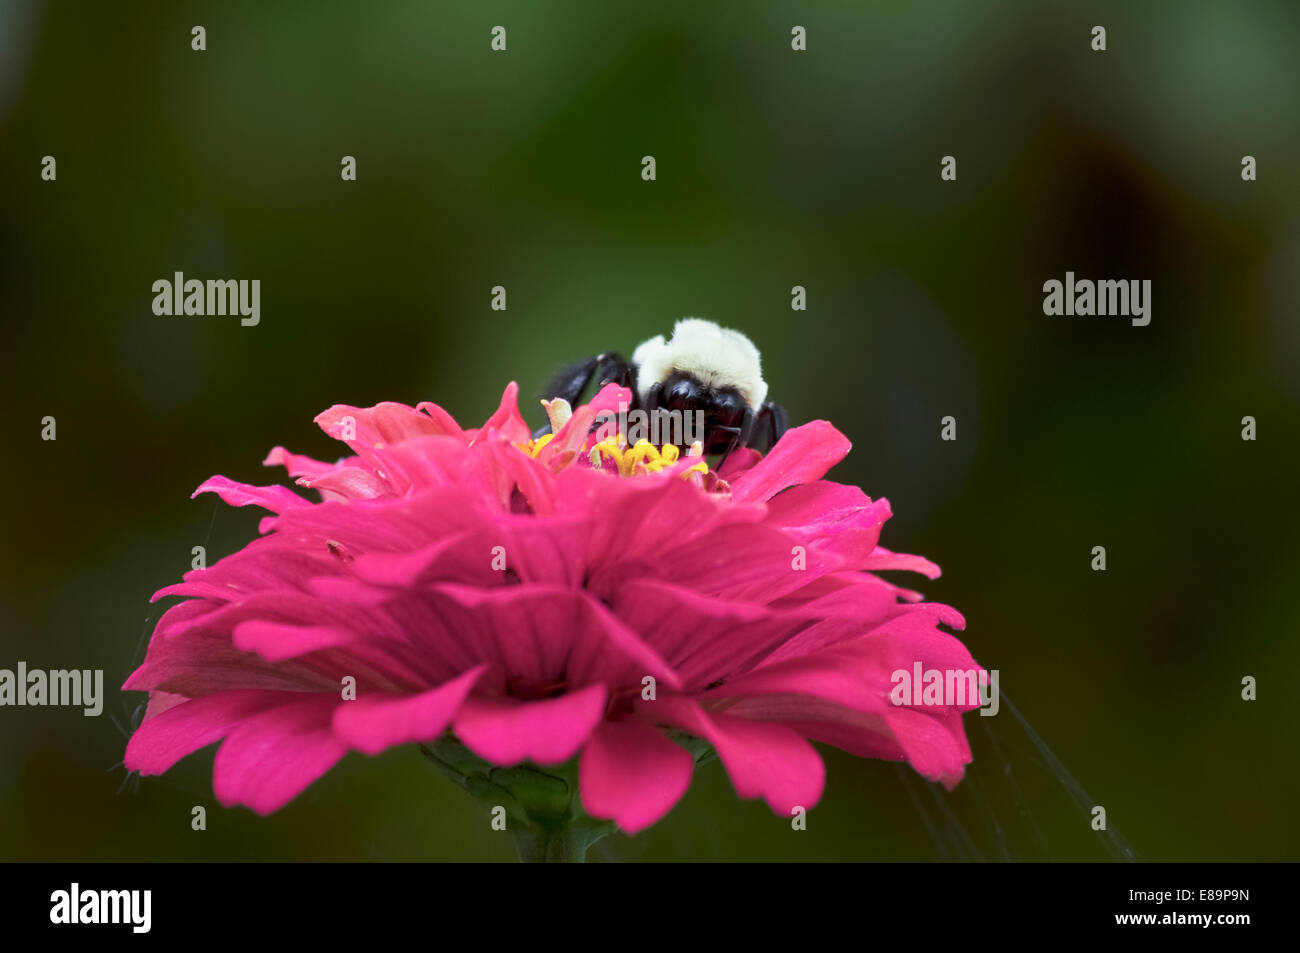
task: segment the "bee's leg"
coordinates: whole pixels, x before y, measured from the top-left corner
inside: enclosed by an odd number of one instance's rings
[[[600,387],[610,382],[631,388],[634,375],[634,367],[616,352],[606,352],[580,361],[560,371],[545,388],[542,397],[548,399],[562,398],[572,405],[577,403],[594,378]]]
[[[746,447],[752,437],[756,419],[753,409],[747,406],[745,410],[740,427],[717,427],[716,430],[731,431],[733,435],[726,449],[720,458],[714,470],[719,472],[730,454],[739,447]]]
[[[601,356],[608,359],[601,366],[598,377],[597,392],[606,385],[612,383],[628,388],[631,392],[626,411],[630,413],[643,408],[635,386],[635,366],[615,354]],[[612,419],[618,418],[621,428],[627,421],[614,412],[605,412],[595,419],[589,432],[593,433]],[[651,400],[657,400],[663,385],[656,383],[647,397]]]
[[[541,396],[546,399],[562,398],[572,405],[577,405],[594,378],[598,387],[608,383],[616,383],[622,386],[631,387],[635,372],[634,367],[616,352],[607,352],[584,359],[563,369],[547,385]],[[534,440],[550,432],[549,422],[533,434]]]
[[[631,389],[631,396],[628,411],[638,409],[639,401],[634,384],[635,367],[615,352],[607,352],[596,357],[597,364],[593,376],[596,382],[595,393],[599,392],[602,388],[611,383]],[[612,414],[602,414],[593,424],[592,433],[604,424]]]
[[[541,395],[543,399],[562,399],[574,404],[586,389],[599,366],[602,355],[590,357],[569,366],[558,372],[546,386]]]
[[[765,401],[759,413],[760,421],[765,429],[764,435],[767,439],[767,444],[765,452],[769,452],[789,428],[788,415],[785,409],[780,405]]]
[[[640,409],[645,412],[650,442],[658,446],[668,442],[663,431],[663,421],[660,416],[662,408],[663,388],[663,382],[655,382],[647,393],[645,401],[641,403],[633,387],[633,409]]]
[[[635,385],[636,367],[616,352],[607,352],[598,356],[597,389],[611,383],[631,389],[633,393],[633,403],[636,399],[636,389]]]

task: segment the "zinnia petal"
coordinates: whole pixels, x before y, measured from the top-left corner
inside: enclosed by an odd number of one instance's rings
[[[640,711],[654,714],[713,744],[739,796],[743,798],[762,798],[775,813],[789,818],[797,806],[810,810],[820,799],[824,787],[825,769],[821,758],[813,747],[794,730],[783,724],[748,720],[705,711],[693,702],[681,698],[648,703]]]
[[[340,740],[368,755],[375,755],[389,747],[404,743],[434,740],[446,729],[486,667],[480,665],[453,680],[428,691],[410,696],[368,695],[341,705],[333,712],[333,729]]]
[[[561,764],[576,754],[602,717],[607,695],[603,685],[593,684],[577,691],[541,701],[520,701],[508,698],[485,699],[473,698],[466,701],[454,721],[454,731],[464,744],[478,755],[496,764],[511,765],[527,760],[542,764]]]
[[[814,421],[787,431],[770,452],[751,468],[736,477],[732,484],[732,496],[738,503],[769,499],[785,488],[818,480],[850,451],[851,444],[836,428],[826,421]]]
[[[583,805],[592,817],[613,819],[626,833],[633,834],[656,823],[679,801],[689,787],[694,763],[690,753],[669,740],[657,729],[633,721],[603,722],[592,734],[583,750],[580,765],[580,782]]]
[[[181,758],[223,738],[247,719],[292,697],[294,693],[281,693],[242,690],[222,692],[183,702],[146,718],[128,742],[125,758],[126,769],[147,775],[160,774],[168,770]]]
[[[342,758],[348,748],[333,735],[330,726],[331,712],[341,703],[337,696],[313,694],[280,704],[244,720],[231,732],[218,751],[214,764],[214,793],[224,806],[243,804],[263,815],[274,812],[294,798]]]

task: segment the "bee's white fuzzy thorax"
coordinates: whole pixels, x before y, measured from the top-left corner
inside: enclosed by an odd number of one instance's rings
[[[734,387],[756,412],[765,401],[768,388],[762,377],[760,352],[743,333],[697,318],[685,318],[677,321],[670,341],[659,335],[637,346],[632,359],[638,367],[636,388],[643,401],[655,383],[662,382],[675,371],[691,374],[705,385],[717,388]]]

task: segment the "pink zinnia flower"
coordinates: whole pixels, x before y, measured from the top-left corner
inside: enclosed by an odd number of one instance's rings
[[[866,757],[908,761],[923,777],[954,786],[971,758],[960,715],[977,705],[894,705],[890,674],[903,669],[978,669],[962,642],[939,627],[963,627],[959,613],[879,578],[872,570],[906,569],[937,577],[934,564],[877,545],[890,504],[821,477],[849,451],[849,441],[826,421],[791,429],[768,455],[738,451],[720,473],[674,447],[598,445],[592,421],[628,395],[612,384],[577,411],[551,406],[556,435],[532,441],[510,384],[496,413],[478,430],[464,430],[437,405],[334,406],[316,421],[356,454],[331,465],[274,448],[265,463],[282,466],[321,499],[313,502],[281,485],[251,486],[217,476],[198,487],[236,506],[254,504],[271,511],[248,546],[154,595],[189,597],[161,615],[144,662],[123,687],[151,692],[147,715],[126,749],[126,767],[144,774],[164,773],[183,756],[219,740],[213,785],[219,802],[270,814],[285,805],[350,751],[374,755],[394,745],[419,742],[433,755],[444,742],[493,766],[576,764],[577,797],[542,825],[588,816],[636,833],[662,818],[688,789],[698,748],[715,750],[741,798],[762,798],[780,816],[818,803],[825,770],[811,739]],[[510,791],[528,815],[531,794]]]

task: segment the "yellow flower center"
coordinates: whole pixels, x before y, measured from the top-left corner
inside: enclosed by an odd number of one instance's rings
[[[669,444],[658,447],[643,438],[630,448],[619,438],[612,436],[591,448],[590,457],[593,467],[599,467],[604,459],[613,459],[616,463],[621,476],[629,477],[639,473],[657,472],[678,462],[681,450],[675,445]],[[708,464],[701,458],[699,462],[683,471],[682,476],[693,472],[708,473]]]
[[[548,433],[537,439],[531,439],[525,443],[516,444],[517,447],[535,459],[540,452],[554,437],[554,433]]]
[[[621,436],[612,436],[592,447],[589,456],[593,468],[601,468],[604,459],[614,459],[621,477],[629,477],[639,474],[658,472],[678,462],[682,453],[677,445],[669,444],[658,447],[643,438],[630,448]],[[553,433],[517,445],[522,451],[536,458],[553,437]],[[683,477],[695,472],[708,474],[708,464],[697,451],[700,460],[682,472]]]

